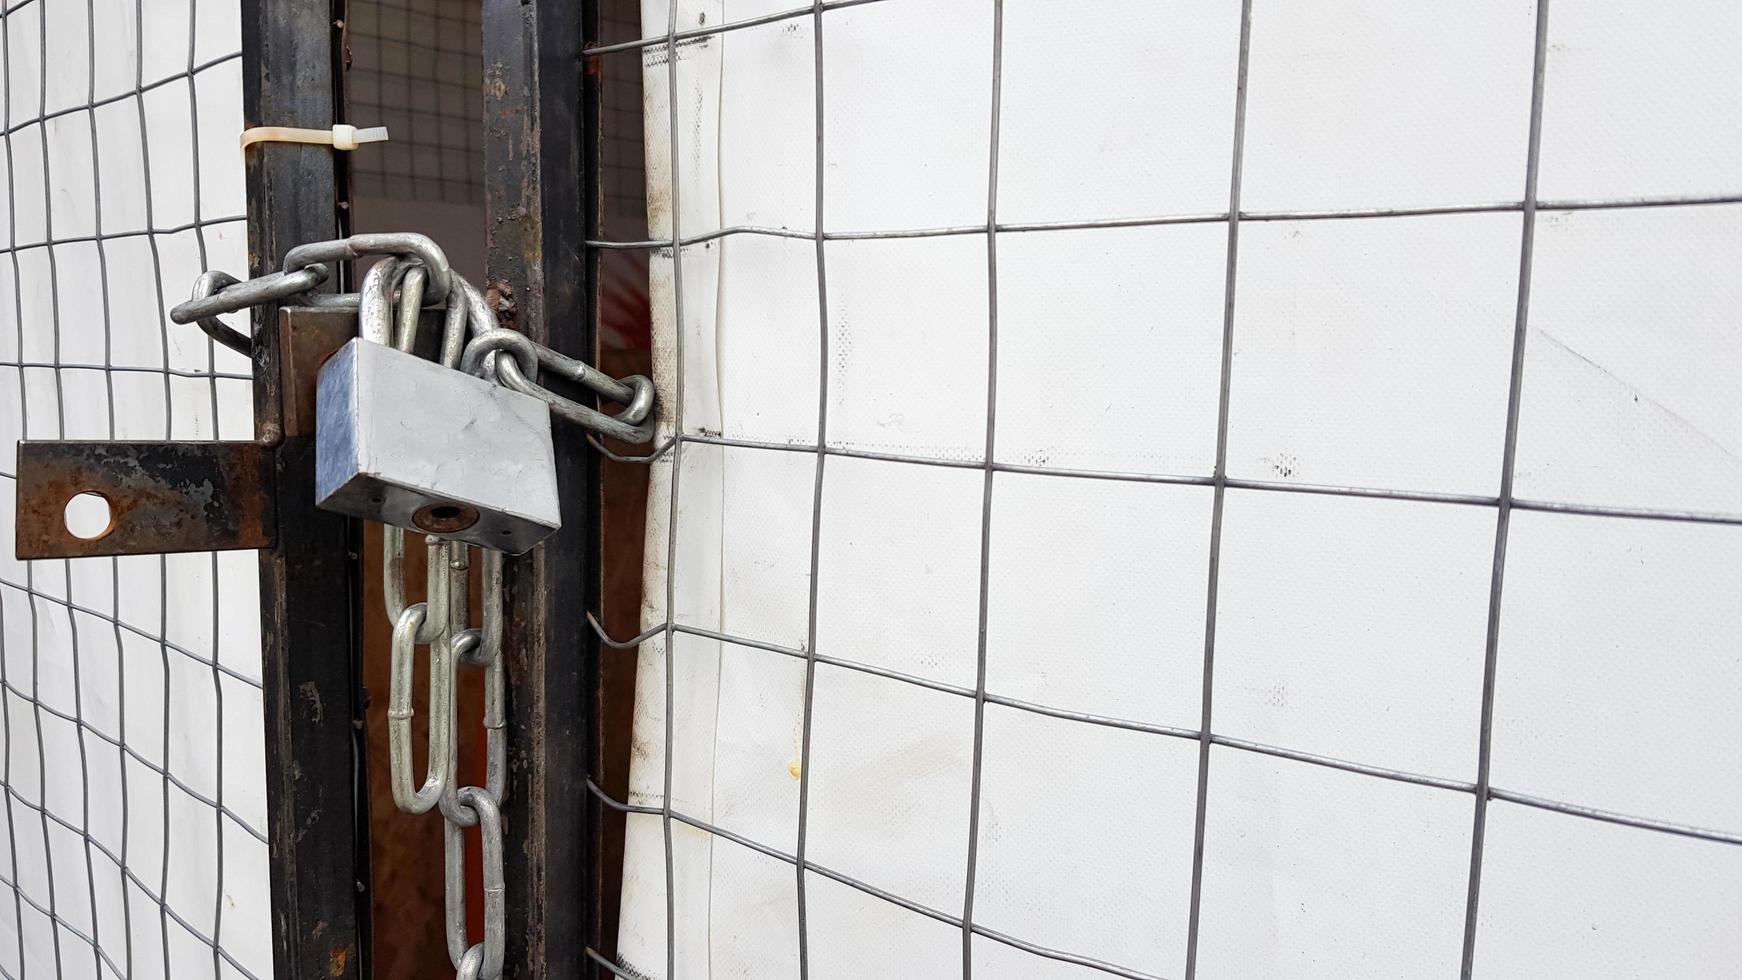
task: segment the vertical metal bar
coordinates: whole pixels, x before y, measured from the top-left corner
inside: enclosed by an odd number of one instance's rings
[[[223,910],[225,905],[224,746],[224,693],[221,674],[219,670],[222,604],[221,597],[219,555],[212,551],[207,560],[211,583],[211,678],[219,737],[214,740],[216,806],[213,813],[214,863],[212,938],[212,968],[215,975],[223,974],[222,942]],[[201,270],[210,269],[203,215],[199,139],[200,111],[195,67],[199,17],[199,0],[189,0],[185,65],[191,140],[194,150],[190,158],[189,178],[192,192],[194,235]],[[204,342],[207,395],[214,441],[220,438],[220,418],[214,341],[208,336]],[[166,775],[165,800],[169,791]]]
[[[507,562],[504,653],[509,682],[509,805],[505,806],[507,917],[506,977],[576,977],[583,973],[592,821],[585,786],[585,733],[589,730],[592,686],[583,675],[581,611],[590,606],[589,549],[593,480],[584,440],[570,430],[557,433],[556,469],[563,502],[563,528],[527,556]],[[485,199],[487,215],[487,290],[498,321],[566,354],[591,355],[594,326],[587,305],[584,222],[581,90],[582,0],[485,0],[483,14]]]
[[[825,122],[823,12],[822,0],[813,0],[814,200],[814,239],[819,327],[817,372],[818,394],[816,446],[810,539],[806,656],[801,725],[800,776],[795,855],[799,980],[809,980],[809,947],[807,879],[808,808],[810,787],[817,641],[817,621],[824,476],[827,457],[827,412],[829,397],[829,325],[826,272],[825,208]]]
[[[145,9],[144,0],[136,0],[134,47],[136,64],[134,101],[141,140],[141,175],[147,191],[143,196],[146,229],[156,229],[152,195],[149,190],[152,184],[150,140],[144,138],[147,128],[144,93]],[[163,379],[164,433],[166,439],[173,436],[175,423],[173,387],[167,371],[172,362],[167,319],[164,314],[166,296],[161,254],[155,233],[147,236],[151,254],[157,303],[160,350],[166,372]],[[159,624],[167,624],[169,568],[166,557],[159,556],[157,563],[159,584]],[[159,951],[165,976],[170,970],[167,915],[161,900],[158,911]],[[159,653],[163,679],[164,704],[162,710],[166,725],[170,716],[169,691],[169,652],[167,643],[159,643]],[[164,797],[163,827],[168,828],[167,807],[168,786],[166,782],[159,787]],[[164,750],[160,756],[168,771],[167,730],[163,739]],[[160,875],[158,896],[162,900],[166,895]],[[123,705],[125,701],[125,671],[122,675]],[[121,779],[126,783],[125,760]],[[119,590],[116,597],[119,610]]]
[[[669,225],[672,244],[674,390],[672,394],[674,442],[670,454],[669,506],[667,516],[664,618],[666,623],[662,646],[664,699],[661,809],[666,907],[666,980],[676,980],[676,931],[673,820],[674,665],[677,536],[684,437],[685,364],[684,337],[686,332],[683,292],[681,216],[680,119],[677,28],[680,0],[669,0],[666,38],[669,182]]]
[[[585,790],[587,773],[604,771],[604,716],[599,707],[604,682],[602,652],[592,630],[582,630],[582,687],[586,701],[580,776],[585,803],[582,845],[584,896],[581,962],[585,969],[596,973],[596,967],[584,952],[589,949],[615,949],[615,935],[606,936],[606,891],[617,876],[607,874],[603,865],[605,816],[604,804]],[[604,90],[601,64],[583,62],[579,151],[581,155],[579,179],[582,201],[584,238],[598,237],[604,224],[603,211],[602,159]],[[587,608],[597,617],[604,617],[603,553],[601,460],[589,452],[585,462],[586,511],[583,574],[588,594]],[[585,352],[598,351],[597,325],[601,322],[600,251],[584,248],[583,300],[584,318],[589,326]],[[594,43],[602,32],[599,0],[581,0],[581,44]]]
[[[1193,853],[1188,918],[1185,979],[1194,980],[1196,975],[1207,808],[1208,776],[1212,737],[1213,672],[1217,617],[1220,556],[1227,479],[1226,462],[1229,422],[1240,203],[1249,70],[1252,0],[1243,0],[1237,68],[1225,276],[1224,310],[1216,455],[1213,478],[1213,508],[1208,562],[1204,653],[1203,658]]]
[[[113,322],[108,292],[110,284],[102,214],[101,182],[96,176],[102,173],[100,150],[95,113],[97,56],[94,0],[87,0],[85,10],[89,32],[87,39],[86,118],[92,165],[93,232],[95,237],[104,337],[104,371],[107,437],[113,439],[115,435],[114,388],[113,379]],[[78,618],[69,611],[74,645],[74,713],[78,727],[82,793],[81,819],[93,953],[97,976],[101,977],[104,953],[96,878],[92,861],[91,814],[91,787],[82,687],[77,656]],[[112,608],[120,613],[118,559],[110,558]],[[126,880],[117,869],[116,880],[119,891],[125,896]],[[124,935],[128,961],[131,962],[131,935]],[[119,700],[124,699],[124,688],[118,688]],[[216,813],[221,833],[222,813]],[[72,599],[70,574],[67,596]],[[214,649],[218,639],[214,631]],[[214,938],[221,940],[214,929]]]
[[[987,641],[992,513],[994,499],[998,348],[997,199],[1001,107],[1003,0],[993,0],[992,58],[986,223],[988,330],[985,441],[979,565],[977,655],[968,830],[962,923],[962,979],[971,980],[973,973],[973,922],[982,795],[987,671]]]
[[[14,954],[22,975],[25,971],[23,899],[20,889],[18,835],[14,816],[12,755],[9,745],[0,755],[0,783],[6,790],[4,802],[6,820],[9,887],[13,902],[12,928],[15,936]],[[4,148],[6,169],[7,231],[6,255],[14,284],[20,282],[21,264],[18,259],[16,168],[13,146],[13,126],[10,94],[0,100],[0,143]],[[28,406],[24,350],[25,332],[21,290],[13,288],[12,312],[15,334],[14,348],[18,354],[18,417],[22,433],[29,433]],[[11,682],[7,674],[5,650],[0,650],[0,725],[11,739]],[[9,17],[0,16],[0,78],[11,79],[12,24]],[[0,602],[0,637],[5,635],[4,605]],[[29,607],[34,618],[34,600]]]
[[[275,975],[282,980],[368,976],[368,923],[365,759],[361,743],[357,539],[356,522],[313,507],[313,434],[284,435],[280,337],[275,309],[267,308],[256,332],[254,367],[255,426],[258,439],[275,446],[278,548],[261,556],[262,677],[266,720],[266,751]],[[343,0],[243,0],[243,102],[246,125],[327,127],[338,117],[339,70],[336,23],[343,18]],[[256,276],[273,268],[290,246],[339,233],[342,168],[329,148],[267,143],[248,152],[249,267]]]
[[[36,610],[38,599],[33,596],[30,601],[31,639],[31,708],[36,746],[38,804],[44,807],[37,813],[47,881],[48,908],[56,976],[63,975],[62,922],[57,900],[56,877],[47,816],[47,773],[40,686],[42,624]],[[43,209],[52,333],[56,406],[56,434],[65,436],[65,389],[62,362],[61,310],[52,187],[54,179],[49,150],[49,135],[45,125],[37,135],[43,178]],[[38,7],[38,117],[46,119],[49,73],[48,10]],[[36,564],[26,565],[26,587],[36,588]],[[61,561],[61,568],[69,599],[72,594],[68,562]],[[168,759],[166,730],[165,753],[166,770]],[[169,848],[164,849],[166,869]],[[69,610],[68,623],[75,621]],[[168,788],[164,787],[167,807]]]
[[[1538,0],[1529,126],[1514,337],[1485,643],[1477,783],[1475,789],[1471,854],[1461,966],[1461,980],[1470,980],[1473,971],[1487,807],[1489,803],[1494,692],[1500,625],[1502,590],[1510,523],[1526,343],[1536,221],[1538,179],[1547,46],[1549,0]]]

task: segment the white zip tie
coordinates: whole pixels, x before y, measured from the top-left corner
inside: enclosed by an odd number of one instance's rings
[[[263,142],[284,142],[332,146],[337,150],[349,151],[355,149],[361,144],[385,141],[389,139],[386,127],[359,128],[350,125],[338,124],[329,130],[286,127],[256,127],[245,130],[241,135],[241,145],[244,150],[252,144]]]

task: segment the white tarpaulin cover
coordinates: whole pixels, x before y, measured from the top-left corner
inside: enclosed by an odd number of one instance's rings
[[[1530,0],[1252,2],[1246,59],[1239,2],[877,1],[798,15],[644,52],[650,235],[704,240],[653,256],[654,339],[664,434],[687,437],[653,466],[644,626],[679,625],[640,647],[632,791],[621,930],[621,959],[652,978],[799,977],[835,980],[960,977],[968,913],[973,973],[985,977],[1295,978],[1456,977],[1467,955],[1477,977],[1737,977],[1742,958],[1742,243],[1742,6],[1717,2],[1557,2],[1545,25]],[[778,0],[644,0],[644,34],[702,30],[789,8]],[[1540,157],[1532,155],[1533,81],[1540,58]],[[1513,377],[1519,307],[1527,313],[1521,373]],[[1467,921],[1476,846],[1480,901]]]

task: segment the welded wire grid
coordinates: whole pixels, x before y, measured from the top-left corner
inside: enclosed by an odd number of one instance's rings
[[[348,5],[346,35],[353,62],[347,76],[349,111],[356,126],[386,126],[391,138],[374,152],[353,155],[353,191],[360,197],[379,196],[474,204],[482,201],[482,148],[477,136],[482,125],[482,94],[475,80],[482,77],[481,4],[473,0],[359,0]]]
[[[1742,829],[1698,826],[1522,793],[1491,784],[1490,762],[1501,601],[1511,515],[1523,510],[1637,521],[1742,526],[1742,513],[1576,503],[1514,496],[1514,483],[1538,211],[1577,212],[1742,204],[1742,194],[1540,200],[1537,194],[1549,29],[1549,0],[1535,8],[1527,159],[1520,198],[1490,203],[1396,208],[1254,211],[1240,208],[1253,0],[1244,0],[1239,18],[1237,85],[1228,98],[1234,121],[1228,209],[1217,213],[1015,223],[998,220],[1000,92],[1002,80],[1003,1],[989,0],[993,11],[990,146],[984,223],[896,230],[824,231],[825,164],[823,38],[829,12],[888,0],[834,0],[744,19],[679,29],[679,2],[672,0],[664,34],[593,46],[588,59],[627,54],[663,68],[675,103],[682,49],[702,38],[807,19],[813,33],[816,130],[814,228],[735,225],[686,236],[679,226],[679,148],[685,135],[675,106],[669,113],[671,239],[588,241],[590,249],[648,251],[671,259],[676,384],[661,395],[670,401],[676,434],[638,461],[670,466],[664,610],[667,621],[629,639],[613,639],[592,623],[603,645],[621,652],[662,637],[664,700],[663,797],[657,806],[615,800],[590,778],[592,794],[616,812],[657,817],[663,824],[666,919],[665,963],[624,963],[588,950],[600,974],[634,979],[676,976],[673,826],[682,824],[791,866],[796,871],[798,974],[811,977],[805,892],[811,876],[823,877],[962,932],[961,976],[974,975],[973,936],[1108,976],[1155,980],[1150,973],[988,928],[974,917],[987,704],[1052,718],[1196,743],[1195,830],[1184,976],[1196,976],[1206,818],[1213,746],[1473,797],[1461,975],[1471,976],[1475,963],[1487,814],[1492,800],[1657,834],[1742,846]],[[1522,228],[1499,494],[1463,494],[1235,478],[1227,472],[1236,283],[1241,225],[1248,223],[1366,220],[1477,213],[1517,214]],[[1495,515],[1482,688],[1477,777],[1473,782],[1390,768],[1219,734],[1212,728],[1218,592],[1225,497],[1228,490],[1397,501],[1491,509]],[[1227,229],[1219,397],[1213,473],[1160,475],[1010,463],[996,460],[998,360],[998,246],[1001,236],[1078,229],[1150,227],[1168,225],[1221,225]],[[995,475],[1003,472],[1061,479],[1207,487],[1213,490],[1202,668],[1201,720],[1193,729],[1051,707],[988,690],[986,681],[988,594]],[[831,446],[828,434],[830,335],[825,242],[984,235],[987,255],[988,338],[985,449],[980,460],[947,459]],[[965,888],[959,908],[932,907],[808,859],[806,853],[815,677],[818,664],[859,672],[973,701],[973,759]],[[819,551],[824,480],[829,461],[840,457],[981,471],[978,680],[972,688],[834,656],[817,644]],[[737,236],[767,236],[814,241],[819,322],[817,432],[815,445],[744,440],[686,426],[684,410],[684,247]],[[680,623],[674,614],[681,458],[688,445],[814,456],[807,643],[798,648]],[[788,657],[805,664],[797,846],[791,853],[673,808],[673,642],[681,634]]]
[[[233,0],[21,0],[0,12],[0,55],[3,59],[7,245],[0,271],[1,498],[0,627],[6,830],[0,868],[0,977],[256,977],[270,974],[263,742],[255,556],[241,553],[19,562],[12,556],[15,441],[33,439],[203,439],[252,437],[249,364],[164,314],[203,269],[246,269],[242,182],[240,8]]]

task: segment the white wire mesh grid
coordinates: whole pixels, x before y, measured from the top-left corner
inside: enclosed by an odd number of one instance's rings
[[[7,549],[0,571],[0,687],[4,687],[6,851],[0,858],[0,975],[7,977],[257,977],[271,974],[256,557],[246,552],[18,563]],[[241,124],[240,7],[234,0],[25,0],[7,5],[0,20],[3,55],[7,247],[0,269],[0,442],[34,439],[247,439],[253,436],[248,362],[193,331],[170,326],[165,313],[202,270],[246,266]],[[12,537],[14,476],[8,460],[0,487],[5,538]]]
[[[1466,977],[1478,972],[1478,933],[1499,927],[1484,920],[1481,901],[1485,846],[1492,800],[1514,805],[1507,809],[1508,820],[1523,820],[1522,813],[1551,813],[1578,818],[1573,824],[1556,824],[1546,836],[1570,848],[1583,839],[1585,820],[1625,828],[1635,847],[1660,834],[1683,837],[1720,845],[1717,851],[1701,851],[1706,860],[1733,861],[1733,852],[1721,845],[1742,845],[1742,826],[1736,825],[1732,808],[1679,806],[1702,814],[1703,820],[1676,820],[1647,815],[1655,802],[1649,793],[1634,795],[1646,809],[1634,813],[1497,786],[1491,777],[1496,688],[1503,685],[1509,647],[1500,639],[1504,574],[1511,531],[1522,529],[1534,539],[1528,561],[1540,572],[1545,561],[1551,566],[1562,557],[1541,552],[1544,537],[1566,550],[1576,550],[1564,539],[1608,537],[1611,551],[1593,545],[1580,554],[1594,565],[1653,547],[1627,540],[1629,527],[1646,527],[1680,543],[1659,549],[1680,556],[1679,547],[1728,553],[1735,534],[1727,529],[1742,523],[1741,503],[1727,462],[1715,473],[1676,474],[1666,481],[1638,476],[1618,493],[1613,486],[1594,493],[1590,481],[1581,486],[1576,468],[1548,465],[1560,461],[1560,450],[1542,431],[1529,430],[1565,407],[1545,396],[1536,421],[1526,421],[1521,429],[1521,406],[1529,400],[1527,362],[1533,371],[1549,371],[1527,355],[1527,347],[1563,343],[1544,331],[1531,329],[1533,264],[1539,257],[1535,244],[1544,227],[1551,231],[1590,214],[1595,223],[1625,221],[1629,215],[1696,222],[1731,257],[1737,240],[1736,204],[1742,204],[1731,175],[1727,187],[1664,192],[1642,177],[1683,166],[1696,176],[1733,148],[1738,136],[1734,76],[1725,79],[1711,56],[1738,28],[1735,19],[1698,4],[1681,5],[1658,22],[1653,14],[1621,11],[1616,6],[1595,13],[1568,11],[1564,36],[1589,43],[1594,21],[1598,36],[1625,50],[1635,40],[1631,31],[1647,38],[1646,44],[1676,35],[1677,26],[1697,25],[1715,38],[1697,61],[1706,72],[1717,71],[1722,95],[1695,101],[1695,113],[1710,112],[1708,141],[1691,139],[1681,130],[1652,133],[1648,120],[1658,116],[1648,92],[1603,107],[1636,128],[1618,136],[1631,152],[1611,153],[1592,163],[1596,155],[1563,153],[1554,165],[1558,188],[1588,187],[1591,192],[1543,198],[1538,193],[1545,117],[1545,77],[1556,50],[1547,3],[1485,5],[1488,11],[1504,7],[1527,68],[1520,94],[1529,96],[1518,117],[1519,165],[1516,172],[1506,171],[1508,160],[1486,161],[1503,185],[1523,186],[1518,199],[1478,199],[1475,203],[1352,206],[1348,200],[1396,197],[1408,190],[1412,174],[1387,170],[1397,164],[1383,154],[1366,171],[1320,182],[1320,189],[1330,188],[1310,207],[1253,209],[1253,196],[1267,202],[1289,198],[1276,192],[1278,167],[1304,166],[1284,153],[1267,152],[1264,194],[1242,196],[1242,178],[1252,172],[1242,164],[1248,147],[1248,80],[1252,75],[1254,6],[1281,22],[1265,40],[1276,43],[1292,26],[1311,43],[1315,39],[1298,17],[1290,18],[1277,5],[1247,0],[1239,11],[1238,28],[1219,40],[1236,57],[1232,89],[1225,110],[1231,115],[1229,167],[1221,176],[1229,205],[1223,211],[1164,213],[1153,217],[1038,218],[1016,222],[1000,219],[1001,90],[1007,79],[1003,75],[1006,2],[990,0],[989,140],[984,184],[984,222],[847,231],[824,225],[825,181],[841,158],[829,154],[825,138],[825,26],[834,21],[833,11],[872,5],[907,11],[911,38],[928,33],[927,18],[941,16],[936,5],[904,4],[895,0],[822,0],[807,7],[737,17],[718,17],[722,5],[650,3],[649,10],[659,6],[667,14],[664,33],[594,48],[590,57],[645,56],[650,87],[661,73],[674,110],[663,113],[670,133],[659,133],[649,123],[650,194],[656,201],[669,196],[652,223],[669,220],[669,234],[638,242],[620,240],[591,241],[591,248],[650,251],[658,284],[661,265],[670,278],[664,297],[655,289],[656,323],[664,315],[674,349],[664,351],[669,439],[648,460],[663,469],[664,496],[656,489],[653,505],[670,507],[665,516],[663,600],[649,595],[649,607],[658,611],[662,621],[639,636],[610,646],[625,649],[643,645],[642,684],[663,684],[664,711],[637,720],[663,726],[663,738],[649,738],[664,760],[648,758],[664,788],[641,802],[613,801],[594,785],[594,792],[608,805],[641,820],[657,820],[663,846],[665,908],[664,964],[611,962],[596,953],[592,956],[600,971],[622,977],[681,976],[677,936],[680,922],[673,831],[688,828],[791,867],[794,957],[798,977],[823,976],[811,964],[821,954],[809,938],[807,889],[826,879],[961,933],[960,975],[999,975],[995,950],[999,947],[1081,968],[1081,974],[1147,978],[1181,973],[1172,969],[1160,974],[991,928],[976,917],[976,898],[985,898],[975,887],[983,843],[982,782],[987,747],[988,704],[1016,712],[1067,721],[1069,724],[1140,733],[1195,745],[1195,804],[1187,881],[1178,883],[1189,897],[1183,939],[1183,976],[1199,974],[1201,911],[1205,908],[1204,857],[1207,831],[1215,832],[1209,812],[1215,773],[1247,765],[1244,759],[1279,759],[1276,765],[1298,764],[1455,795],[1473,800],[1472,810],[1456,817],[1468,830],[1461,859],[1467,860],[1466,888],[1450,900],[1461,910],[1461,942],[1449,950],[1450,963]],[[1237,298],[1245,295],[1240,288],[1239,244],[1243,227],[1277,228],[1292,237],[1330,229],[1325,234],[1388,235],[1387,228],[1408,228],[1410,219],[1495,216],[1493,222],[1505,221],[1513,245],[1503,251],[1502,264],[1518,270],[1509,281],[1506,318],[1512,326],[1503,347],[1503,363],[1509,365],[1493,403],[1467,425],[1492,422],[1496,454],[1480,460],[1490,468],[1471,476],[1468,459],[1455,459],[1424,482],[1441,484],[1436,490],[1412,487],[1384,468],[1389,445],[1368,456],[1347,456],[1345,463],[1364,464],[1370,484],[1316,484],[1302,479],[1299,461],[1292,457],[1262,458],[1263,477],[1250,472],[1257,463],[1245,459],[1230,465],[1230,443],[1248,437],[1232,404],[1241,389],[1236,367]],[[1474,748],[1471,776],[1447,776],[1220,733],[1212,725],[1212,705],[1218,697],[1239,702],[1242,692],[1219,689],[1216,683],[1218,635],[1230,626],[1226,610],[1218,611],[1218,586],[1223,584],[1225,514],[1259,498],[1277,494],[1303,500],[1343,501],[1346,508],[1360,508],[1345,526],[1376,525],[1382,539],[1385,532],[1402,533],[1414,527],[1387,515],[1422,513],[1417,507],[1449,508],[1469,517],[1483,553],[1476,559],[1492,569],[1482,584],[1479,604],[1486,610],[1479,690],[1471,692],[1480,721],[1468,729],[1444,734],[1458,744]],[[1013,459],[997,443],[999,415],[1020,414],[1011,398],[1000,398],[999,307],[1001,294],[1014,287],[998,275],[998,249],[1027,235],[1198,225],[1221,230],[1225,275],[1220,278],[1219,393],[1213,396],[1214,425],[1205,428],[1212,462],[1207,471],[1147,471],[1141,464],[1153,459],[1101,457],[1117,463],[1104,469],[1053,465],[1047,459]],[[995,486],[998,497],[1015,492],[1020,477],[1087,486],[1088,482],[1207,488],[1207,575],[1201,581],[1203,626],[1201,647],[1201,696],[1192,706],[1200,711],[1197,724],[1168,724],[1057,707],[988,690],[989,583],[993,576]],[[972,702],[972,745],[960,907],[915,901],[900,889],[881,885],[818,863],[806,853],[813,772],[810,758],[819,667],[854,672]],[[829,386],[843,375],[840,364],[831,361],[831,339],[840,340],[841,329],[831,329],[828,259],[837,254],[838,243],[969,237],[985,242],[985,352],[983,387],[973,386],[974,394],[984,394],[984,447],[964,455],[922,445],[920,452],[887,451],[853,435],[833,437],[831,410],[842,411]],[[979,637],[971,670],[972,684],[944,681],[924,670],[849,660],[832,654],[817,642],[822,536],[830,531],[824,474],[855,460],[897,465],[910,476],[890,475],[885,493],[898,493],[903,480],[919,480],[922,472],[942,469],[978,473],[978,622],[973,632]],[[686,377],[685,337],[691,328],[685,312],[685,255],[699,255],[711,244],[770,238],[813,243],[818,330],[815,342],[816,376],[801,387],[815,394],[814,428],[805,430],[809,438],[735,438],[685,416],[685,396],[715,382]],[[697,107],[686,102],[691,90],[680,85],[686,52],[700,60],[709,42],[738,31],[810,29],[815,141],[813,194],[809,202],[815,226],[734,223],[723,213],[720,227],[687,234],[679,226],[680,194],[691,187],[678,170],[685,155],[677,150],[704,139]],[[800,454],[811,458],[808,600],[802,642],[777,643],[686,623],[676,590],[683,519],[681,478],[687,472],[685,457],[697,452],[738,453],[746,458]],[[682,636],[720,642],[724,658],[754,656],[759,650],[802,663],[802,730],[799,756],[795,844],[790,850],[685,812],[674,803],[674,718],[680,713],[672,663]],[[1382,571],[1408,573],[1421,567],[1427,555],[1468,557],[1457,543],[1470,537],[1471,527],[1423,544],[1402,564]],[[1568,55],[1563,63],[1571,86],[1590,85],[1594,78],[1610,84],[1635,82],[1622,68],[1593,67]],[[1724,724],[1686,736],[1675,744],[1709,763],[1716,758],[1698,747],[1723,738]],[[1521,437],[1534,451],[1531,486],[1543,488],[1537,496],[1517,494]],[[1624,462],[1650,461],[1651,451],[1627,431],[1613,435],[1632,453]],[[1720,405],[1717,442],[1735,435],[1736,419],[1727,401]],[[1729,365],[1734,360],[1734,336],[1707,339],[1716,345],[1714,359]],[[1697,288],[1723,281],[1721,269],[1697,268],[1690,280]],[[915,383],[930,383],[935,403],[920,398],[923,407],[951,406],[950,393],[937,390],[935,375]],[[1506,617],[1508,632],[1542,638],[1543,627]],[[1564,253],[1555,256],[1560,294],[1555,301],[1564,308],[1567,260]],[[1719,670],[1714,683],[1728,685],[1736,681],[1721,655],[1716,661],[1700,661]],[[1069,199],[1072,174],[1055,171],[1052,178],[1058,198]],[[1101,435],[1111,443],[1129,446],[1136,439],[1117,425]],[[1252,232],[1262,261],[1263,249],[1276,249],[1275,236]],[[1589,118],[1571,120],[1562,134],[1568,146]],[[901,968],[911,975],[932,975],[924,965],[907,961]],[[1252,368],[1255,383],[1276,382],[1263,374],[1262,358]],[[899,116],[925,116],[924,107],[895,107]],[[1266,139],[1287,141],[1287,133],[1268,128],[1258,134]],[[1518,694],[1552,699],[1556,692],[1535,688]],[[1660,299],[1661,283],[1645,290],[1647,303]],[[877,201],[886,208],[899,212],[898,195]],[[1481,490],[1498,470],[1498,493]],[[1088,29],[1085,43],[1098,46],[1105,38]],[[1621,235],[1647,233],[1636,225],[1610,232]],[[1467,92],[1468,101],[1480,109],[1482,92]],[[1643,590],[1663,599],[1661,581]],[[779,975],[772,956],[761,975]],[[1274,108],[1261,120],[1268,127],[1277,126]],[[1349,358],[1381,355],[1383,351],[1357,350]],[[1404,149],[1420,149],[1433,139],[1408,142]],[[1035,18],[1034,4],[1020,4],[1026,17]],[[1267,83],[1288,84],[1271,69]],[[1302,809],[1317,809],[1319,800],[1301,800]],[[1521,677],[1519,688],[1531,688],[1540,682]],[[1642,730],[1648,732],[1665,719],[1650,719]],[[889,290],[909,288],[901,281],[889,281]],[[1243,538],[1243,559],[1255,558]],[[1704,962],[1706,968],[1722,972],[1724,964]],[[1413,288],[1429,289],[1432,281],[1407,284]],[[1334,945],[1340,938],[1326,935],[1318,941]],[[1528,649],[1513,653],[1515,660],[1528,659]],[[1060,40],[1057,46],[1071,53],[1079,50]],[[890,963],[903,962],[901,952],[890,953]],[[1308,566],[1304,571],[1328,574],[1329,570]],[[1232,814],[1220,818],[1226,826],[1237,820]],[[1446,143],[1456,143],[1456,133],[1442,136]],[[1037,379],[1031,373],[1022,380],[1032,386]],[[1447,50],[1458,49],[1453,40],[1443,42]],[[1084,805],[1078,814],[1092,813],[1094,806]],[[1624,288],[1640,289],[1640,282],[1625,283]],[[1325,29],[1333,37],[1338,29],[1335,23]],[[1477,125],[1492,125],[1495,120],[1482,118]],[[1538,783],[1554,781],[1547,777],[1533,776]],[[1220,897],[1238,902],[1238,893]],[[1529,515],[1530,521],[1515,520],[1515,515]],[[1353,6],[1338,5],[1346,16]],[[949,48],[958,57],[964,47]],[[1717,558],[1713,567],[1729,567]],[[1054,399],[1042,399],[1043,404],[1056,404]]]

